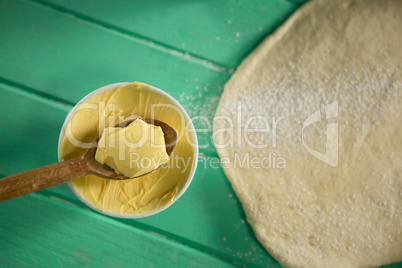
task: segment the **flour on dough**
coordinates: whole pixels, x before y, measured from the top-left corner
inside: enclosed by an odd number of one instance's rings
[[[260,242],[279,263],[288,267],[371,267],[402,261],[402,33],[402,1],[398,0],[319,0],[309,2],[293,14],[283,26],[265,40],[241,65],[226,85],[214,121],[214,137],[219,156],[230,160],[230,166],[225,172],[243,205],[247,218]]]

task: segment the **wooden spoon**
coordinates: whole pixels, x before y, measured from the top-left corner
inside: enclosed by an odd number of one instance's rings
[[[80,157],[19,173],[0,179],[0,202],[41,190],[90,174],[98,176],[106,179],[119,180],[132,179],[116,173],[109,167],[100,163],[95,160],[95,155],[97,148],[97,144],[101,136],[99,136],[91,145],[89,149]],[[158,120],[146,118],[140,118],[149,124],[160,126],[163,132],[166,146],[166,152],[170,157],[177,143],[177,133],[174,128],[163,122]],[[126,127],[136,119],[124,121],[115,127]],[[148,173],[138,176],[139,177],[149,174]]]

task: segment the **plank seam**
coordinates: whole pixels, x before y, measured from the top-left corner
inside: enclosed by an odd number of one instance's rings
[[[62,106],[63,110],[69,111],[72,107],[74,107],[76,103],[55,96],[38,90],[28,86],[18,83],[2,77],[0,77],[0,84],[6,85],[11,87],[19,91],[32,95],[45,101],[49,101],[58,106]],[[202,154],[208,157],[219,157],[217,153],[215,152],[210,152],[209,150],[205,150],[204,152],[203,148],[199,149],[200,154]]]
[[[305,3],[309,1],[310,0],[276,0],[277,2],[282,3],[290,4],[297,8],[298,8]]]
[[[192,249],[201,252],[217,259],[223,260],[229,263],[245,267],[247,267],[251,263],[244,262],[227,254],[223,254],[221,255],[214,253],[214,250],[197,242],[192,241],[176,235],[134,220],[134,224],[128,224],[126,219],[115,218],[108,216],[104,215],[89,208],[83,203],[77,199],[73,200],[62,195],[49,191],[46,189],[38,192],[32,193],[33,196],[42,196],[42,199],[46,197],[51,199],[55,202],[61,203],[65,206],[71,206],[77,209],[82,209],[90,213],[94,213],[101,217],[105,217],[120,224],[122,224],[129,228],[129,229],[134,228],[143,232],[145,232],[151,235],[157,236],[161,239],[165,239],[169,241]],[[74,201],[79,201],[79,204],[78,204]],[[0,177],[4,177],[1,173]]]
[[[61,98],[55,96],[41,91],[28,86],[10,80],[2,77],[0,77],[0,84],[6,85],[16,89],[17,90],[33,95],[40,98],[44,100],[53,102],[54,104],[61,105],[64,109],[66,108],[69,110],[76,104],[72,102],[65,99]]]
[[[132,40],[143,45],[162,51],[168,54],[176,56],[185,58],[185,59],[194,61],[216,71],[226,72],[233,73],[235,69],[233,68],[227,67],[209,59],[189,52],[164,43],[147,37],[114,25],[89,16],[81,13],[55,4],[44,0],[24,0],[63,14],[73,18],[80,22],[85,22],[91,25],[94,25],[102,29],[117,35],[119,35]]]
[[[47,197],[53,200],[53,202],[59,202],[66,206],[70,206],[74,207],[78,209],[83,209],[100,217],[105,217],[112,221],[116,222],[125,226],[129,229],[133,228],[146,233],[149,235],[156,236],[160,239],[164,239],[176,244],[180,245],[207,255],[216,259],[222,260],[232,264],[247,267],[248,263],[240,263],[239,260],[230,258],[230,256],[223,256],[215,254],[212,249],[196,242],[189,240],[153,227],[143,223],[138,222],[134,220],[135,224],[133,225],[127,223],[128,219],[123,219],[107,216],[88,208],[81,202],[80,202],[83,206],[78,205],[63,196],[44,190],[43,191],[32,193],[34,196],[39,195],[43,197]],[[185,239],[183,242],[177,239]]]

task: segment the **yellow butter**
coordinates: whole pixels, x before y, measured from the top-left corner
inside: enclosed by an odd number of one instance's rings
[[[166,207],[172,203],[180,193],[188,180],[192,171],[196,151],[188,123],[180,110],[175,109],[176,105],[168,98],[159,94],[151,87],[143,83],[134,82],[109,91],[105,91],[92,96],[78,106],[65,128],[65,134],[62,140],[60,151],[62,160],[66,160],[81,156],[92,142],[100,135],[105,128],[116,125],[121,122],[139,117],[146,118],[153,118],[164,122],[175,129],[178,134],[177,144],[168,162],[152,173],[136,178],[125,180],[114,180],[104,179],[93,175],[89,175],[73,180],[70,185],[80,198],[85,200],[93,207],[101,211],[115,214],[123,217],[128,214],[147,214]]]
[[[123,174],[125,177],[132,178],[151,172],[169,161],[169,157],[166,151],[164,136],[161,127],[149,124],[140,119],[137,119],[124,128],[114,127],[105,128],[99,141],[95,156],[96,161],[102,164],[105,164],[113,169],[118,174]]]

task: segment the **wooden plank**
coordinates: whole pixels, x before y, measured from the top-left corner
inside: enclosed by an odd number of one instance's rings
[[[14,84],[32,92],[37,92],[46,96],[55,96],[56,100],[70,104],[74,104],[91,91],[106,84],[124,81],[140,81],[149,83],[166,91],[181,102],[185,108],[199,116],[205,116],[211,122],[224,84],[231,74],[223,69],[217,69],[212,65],[187,57],[180,56],[176,53],[169,53],[157,46],[148,43],[140,42],[134,38],[87,22],[78,20],[54,10],[34,3],[22,1],[2,1],[0,3],[0,25],[8,25],[0,28],[0,34],[2,38],[2,44],[0,48],[0,82]],[[200,134],[200,141],[207,143],[204,152],[216,155],[211,139],[211,130]],[[204,128],[204,120],[196,122],[196,127]]]
[[[156,217],[150,217],[137,220],[137,222],[156,228],[172,220],[185,217],[186,221],[177,221],[176,223],[168,224],[159,232],[173,238],[195,246],[198,244],[200,248],[207,252],[226,258],[242,265],[260,267],[281,267],[266,251],[256,239],[251,228],[247,222],[241,204],[237,198],[229,182],[226,178],[222,169],[218,163],[219,159],[201,155],[196,175],[192,184],[180,200],[170,208]],[[123,221],[129,223],[129,221]]]
[[[133,35],[142,39],[150,40],[169,48],[188,53],[197,57],[208,60],[229,68],[236,68],[245,56],[249,54],[264,37],[270,33],[288,17],[296,8],[300,1],[295,0],[296,4],[280,0],[270,0],[240,1],[236,0],[222,1],[189,1],[183,0],[167,2],[163,0],[144,1],[138,0],[120,0],[116,1],[98,0],[83,1],[77,0],[68,1],[58,0],[34,0],[53,7],[59,10],[118,31]]]
[[[254,267],[280,267],[278,263],[270,256],[256,239],[251,228],[247,222],[242,207],[224,173],[217,163],[219,159],[201,155],[198,168],[192,183],[185,194],[174,204],[168,209],[154,216],[134,220],[120,219],[116,220],[135,227],[151,231],[173,239],[197,249],[223,258],[239,264]],[[72,203],[83,208],[87,208],[71,192],[66,185],[61,185],[42,192],[46,196],[54,196]]]
[[[136,220],[126,220],[107,218],[111,221],[121,222],[129,226],[140,228],[175,240],[207,253],[212,254],[236,263],[252,267],[280,267],[277,263],[270,257],[256,240],[245,220],[242,209],[221,169],[204,163],[211,163],[211,159],[207,157],[200,164],[193,182],[185,195],[169,209],[157,215],[148,218]],[[61,201],[66,200],[72,203],[56,208],[38,205],[26,196],[0,204],[1,217],[0,224],[0,264],[15,266],[34,264],[42,265],[35,256],[44,256],[52,261],[59,257],[64,262],[73,265],[83,264],[90,265],[95,257],[103,254],[97,251],[89,253],[85,251],[78,256],[75,250],[70,256],[64,251],[65,240],[70,241],[72,236],[88,233],[87,229],[77,226],[76,233],[68,230],[58,235],[54,234],[55,228],[62,228],[58,225],[53,226],[47,215],[48,211],[59,211],[55,214],[59,219],[61,215],[72,216],[64,207],[78,204],[78,210],[88,210],[79,200],[75,198],[66,185],[62,185],[42,192],[47,198],[54,197]],[[26,123],[36,127],[40,126],[39,134],[44,136],[43,142],[29,146],[16,147],[23,157],[28,157],[19,161],[13,156],[7,158],[2,154],[2,167],[11,168],[16,167],[24,169],[32,165],[32,161],[51,161],[55,155],[47,151],[53,147],[47,144],[58,135],[58,131],[51,130],[61,122],[57,118],[63,117],[68,108],[61,105],[12,88],[8,88],[3,85],[0,91],[2,100],[7,99],[0,107],[4,107],[9,102],[11,106],[29,108],[23,117],[14,112],[22,109],[8,110],[11,117],[24,119]],[[25,236],[19,231],[12,229],[7,224],[11,221],[11,225],[24,223],[29,224],[28,230],[34,230],[34,236]],[[19,133],[18,128],[13,126],[16,121],[9,120],[8,125],[17,130],[13,132],[15,140],[20,140],[32,131]],[[144,261],[144,265],[159,264],[160,256]],[[75,223],[80,224],[88,222],[87,217],[78,217]],[[3,144],[9,144],[12,149],[13,139],[6,139],[2,137]],[[104,220],[101,215],[93,212],[101,217],[93,225],[104,225]],[[84,247],[94,248],[99,242],[93,240]],[[130,243],[135,244],[139,241],[145,241],[142,237],[133,239]],[[7,242],[16,238],[21,242],[17,245]],[[53,246],[55,237],[64,242]],[[131,260],[127,257],[122,256],[121,261],[125,263]],[[43,114],[48,115],[48,121],[43,122]],[[53,250],[47,255],[49,244]],[[36,239],[38,233],[41,237],[39,243]],[[16,225],[23,230],[25,225]],[[54,228],[49,231],[49,224]],[[69,256],[60,257],[62,253]],[[118,242],[107,242],[114,245]],[[52,119],[52,115],[60,114]],[[39,156],[40,160],[31,156]],[[28,255],[32,250],[34,255]],[[191,258],[198,261],[198,257]],[[17,96],[12,98],[6,95]],[[15,215],[10,212],[17,211]],[[3,125],[8,122],[2,121]]]
[[[149,83],[166,90],[177,98],[183,92],[190,95],[196,90],[196,86],[202,92],[204,86],[209,86],[211,95],[215,92],[222,93],[217,89],[231,76],[228,72],[214,69],[200,61],[174,54],[169,54],[164,50],[149,43],[139,42],[134,38],[72,17],[34,3],[22,1],[9,1],[1,0],[0,5],[0,23],[9,27],[0,27],[0,33],[2,37],[0,69],[2,78],[19,83],[56,96],[67,101],[76,103],[87,93],[101,86],[116,82],[136,80]]]
[[[287,1],[296,5],[300,6],[308,1],[309,0],[287,0]]]
[[[131,227],[100,214],[85,210],[36,194],[33,194],[0,204],[0,263],[2,267],[72,267],[76,266],[95,267],[234,267],[230,263],[162,237]]]
[[[255,239],[250,228],[246,222],[240,205],[234,193],[221,168],[216,165],[217,159],[212,160],[215,163],[211,165],[211,158],[203,155],[200,162],[193,182],[184,196],[169,209],[157,215],[148,218],[136,220],[126,220],[114,219],[128,225],[147,230],[169,237],[198,249],[241,264],[250,265],[263,265],[267,263],[275,263]],[[69,107],[17,89],[13,87],[0,84],[0,113],[4,116],[0,116],[0,125],[7,125],[7,131],[0,132],[1,148],[0,160],[2,164],[0,168],[0,174],[6,175],[48,164],[57,161],[57,142],[60,129]],[[40,192],[42,195],[59,198],[85,209],[88,208],[72,194],[66,184]],[[8,202],[17,202],[19,198]]]
[[[4,127],[0,134],[0,170],[0,174],[4,176],[45,165],[57,162],[57,146],[59,133],[65,117],[70,107],[48,100],[0,83],[0,125]]]
[[[121,25],[110,27],[96,21],[100,17],[88,18],[89,13],[79,13],[35,0],[34,3],[22,1],[0,1],[0,22],[7,27],[0,27],[3,39],[0,48],[0,94],[0,123],[8,129],[1,132],[0,174],[6,175],[56,161],[56,152],[58,133],[69,107],[51,100],[72,104],[90,91],[105,84],[120,81],[141,80],[165,89],[184,104],[192,116],[201,115],[212,117],[224,83],[230,75],[226,70],[192,57],[180,55],[180,51],[192,51],[186,47],[177,52],[174,47],[162,47],[150,43],[134,30],[120,30]],[[88,210],[71,192],[65,184],[42,192],[0,204],[0,266],[73,266],[77,265],[94,266],[131,266],[135,264],[145,266],[230,266],[211,254],[238,264],[253,267],[279,267],[256,240],[244,217],[241,207],[221,169],[200,165],[193,182],[188,191],[175,205],[160,214],[140,220],[124,220],[110,218]],[[210,132],[200,135],[200,142],[210,142]],[[200,11],[200,14],[217,16],[224,13]],[[207,147],[203,152],[213,157],[214,151]],[[156,233],[151,235],[139,230],[139,228]],[[197,45],[202,39],[197,36],[193,45]],[[196,122],[198,127],[207,127],[201,122]],[[180,243],[173,243],[167,239],[174,239]],[[107,7],[107,3],[99,2],[103,7]],[[154,31],[150,24],[148,32]],[[155,13],[155,18],[164,15]]]

